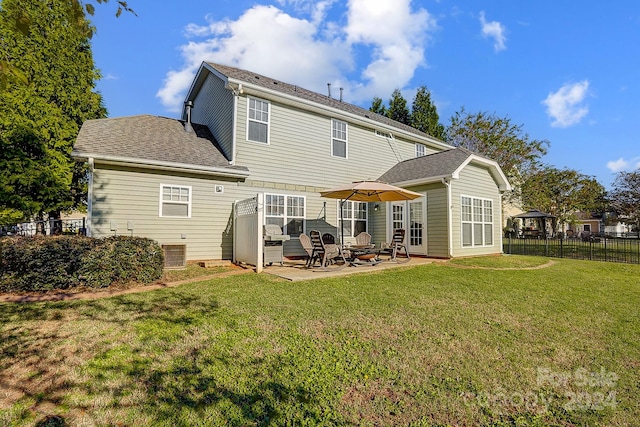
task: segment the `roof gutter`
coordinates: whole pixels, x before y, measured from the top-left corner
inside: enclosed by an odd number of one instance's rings
[[[73,151],[71,156],[79,160],[89,161],[87,159],[93,159],[94,165],[95,163],[134,167],[140,168],[178,172],[187,172],[197,174],[209,175],[236,178],[245,178],[251,175],[251,172],[247,170],[234,170],[218,167],[211,167],[151,160],[144,160],[117,156],[99,155],[88,153],[77,152]]]
[[[452,178],[456,178],[449,175],[444,175],[440,176],[436,176],[417,179],[404,181],[400,182],[394,182],[391,184],[401,187],[405,187],[443,182],[443,180],[449,180],[449,182]]]

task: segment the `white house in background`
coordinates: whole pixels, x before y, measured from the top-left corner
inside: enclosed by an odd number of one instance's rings
[[[260,195],[265,199],[260,212],[265,223],[278,224],[292,239],[285,244],[285,255],[299,255],[303,253],[297,237],[314,229],[338,234],[339,201],[319,197],[322,190],[360,180],[379,179],[423,194],[414,201],[382,204],[347,202],[344,212],[344,228],[348,239],[365,230],[378,243],[390,240],[394,228],[406,228],[407,244],[413,254],[443,258],[501,253],[501,193],[511,188],[497,163],[463,149],[453,147],[415,129],[345,102],[246,70],[205,62],[201,66],[187,95],[182,118],[176,119],[147,115],[91,120],[82,125],[72,156],[90,165],[88,232],[93,236],[131,234],[153,238],[168,248],[181,247],[189,260],[233,259],[234,202]]]

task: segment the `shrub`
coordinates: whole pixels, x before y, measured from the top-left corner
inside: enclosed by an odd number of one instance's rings
[[[161,248],[155,241],[145,238],[122,236],[99,239],[77,236],[37,236],[35,237],[16,237],[0,239],[0,292],[31,291],[46,291],[54,289],[67,289],[81,285],[99,288],[130,282],[149,283],[161,277],[163,266],[163,257]]]
[[[82,258],[94,246],[94,239],[75,236],[36,236],[34,237],[19,237],[3,238],[0,242],[0,291],[45,291],[55,289],[67,289],[78,285],[77,271],[80,267]]]
[[[88,286],[95,288],[107,287],[113,284],[120,284],[132,282],[143,283],[149,283],[161,277],[163,270],[164,259],[161,247],[153,240],[145,238],[122,236],[113,236],[100,240],[94,247],[83,259],[79,274],[82,281]]]

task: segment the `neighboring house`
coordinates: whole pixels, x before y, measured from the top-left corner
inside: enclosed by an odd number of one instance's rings
[[[596,215],[589,212],[576,212],[575,215],[576,219],[569,226],[567,232],[568,234],[577,236],[583,233],[594,234],[599,234],[604,232],[604,224],[601,216]]]
[[[189,91],[181,120],[146,115],[86,121],[81,129],[72,155],[78,160],[88,162],[90,167],[88,233],[96,237],[117,234],[132,234],[153,238],[163,245],[186,245],[187,260],[233,259],[234,202],[260,195],[264,197],[264,222],[279,224],[292,239],[285,244],[285,255],[299,255],[303,253],[297,237],[315,228],[338,235],[339,201],[320,197],[319,191],[359,180],[378,179],[422,193],[424,197],[409,202],[370,204],[347,201],[344,211],[344,229],[348,240],[366,229],[377,243],[390,240],[394,228],[406,228],[408,246],[413,254],[446,258],[458,256],[501,253],[501,193],[511,188],[497,163],[460,148],[454,148],[415,129],[353,105],[251,72],[217,64],[203,63]]]

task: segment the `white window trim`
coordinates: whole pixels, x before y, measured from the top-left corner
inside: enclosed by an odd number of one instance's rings
[[[389,139],[391,138],[391,136],[390,134],[376,129],[377,130],[374,130],[375,135],[382,138]]]
[[[366,203],[366,219],[365,221],[367,233],[370,229],[369,218],[370,220],[369,207],[369,203],[349,200],[343,202],[346,203],[350,203],[352,207],[351,208],[351,212],[353,212],[353,203]],[[354,231],[355,230],[354,223],[356,219],[352,217],[347,219],[343,218],[344,223],[349,223],[350,225],[351,236],[345,235],[345,238],[355,238]],[[337,200],[337,213],[336,224],[338,224],[338,229],[341,236],[342,232],[340,229],[340,221],[341,217],[340,213],[341,205],[342,200]],[[340,238],[340,236],[337,237]]]
[[[464,249],[483,247],[491,247],[495,246],[496,240],[494,237],[495,233],[495,207],[496,203],[493,199],[473,196],[462,194],[460,197],[460,247]],[[462,198],[465,197],[471,199],[471,221],[463,221],[462,202]],[[474,221],[473,202],[475,200],[480,200],[482,203],[482,222]],[[471,246],[464,246],[463,223],[468,223],[472,224],[471,231]],[[473,229],[475,224],[482,224],[483,245],[476,245],[474,239],[474,234]],[[484,203],[486,201],[491,201],[491,222],[485,222]],[[492,229],[491,244],[484,244],[487,240],[485,236],[485,230],[484,226],[491,223]]]
[[[419,143],[415,143],[415,156],[416,158],[424,156],[426,156],[426,145]],[[422,154],[420,154],[420,153],[420,148],[422,152]]]
[[[272,119],[272,107],[271,102],[260,98],[247,96],[246,101],[246,130],[245,137],[246,141],[256,144],[265,145],[270,145],[271,117]],[[266,103],[268,106],[268,119],[266,122],[259,120],[254,119],[250,119],[250,113],[249,115],[250,105],[250,99]],[[249,139],[249,126],[251,121],[262,123],[267,125],[267,140],[265,144],[265,142],[253,140]]]
[[[192,199],[193,197],[192,186],[179,185],[175,184],[162,184],[161,182],[159,193],[159,217],[166,218],[170,218],[187,219],[191,218],[192,214]],[[180,204],[186,204],[187,206],[188,212],[187,216],[179,216],[163,215],[163,209],[162,209],[164,201],[163,198],[163,191],[165,187],[173,187],[188,190],[189,198],[188,202],[182,202],[178,201],[176,202],[172,201],[169,203]]]
[[[332,119],[330,126],[331,126],[330,131],[330,138],[331,156],[335,158],[344,159],[349,159],[349,146],[348,142],[349,136],[349,126],[348,122],[336,119]],[[345,140],[334,138],[333,133],[334,126],[334,122],[339,122],[345,124]],[[345,144],[345,157],[335,155],[334,153],[333,144],[334,139],[339,141],[343,141]]]
[[[306,219],[307,211],[306,196],[293,194],[271,193],[264,193],[265,201],[264,217],[265,225],[267,218],[283,218],[283,224],[285,229],[288,223],[288,219],[291,218],[302,219],[303,223],[303,227],[302,234],[306,234]],[[280,196],[284,197],[284,213],[283,217],[280,217],[271,215],[267,215],[266,202],[267,196]],[[293,216],[289,217],[287,214],[287,207],[288,209],[287,200],[288,197],[294,197],[303,199],[304,216]],[[282,231],[285,234],[289,234],[287,229]],[[298,236],[292,236],[291,239],[298,239]]]

